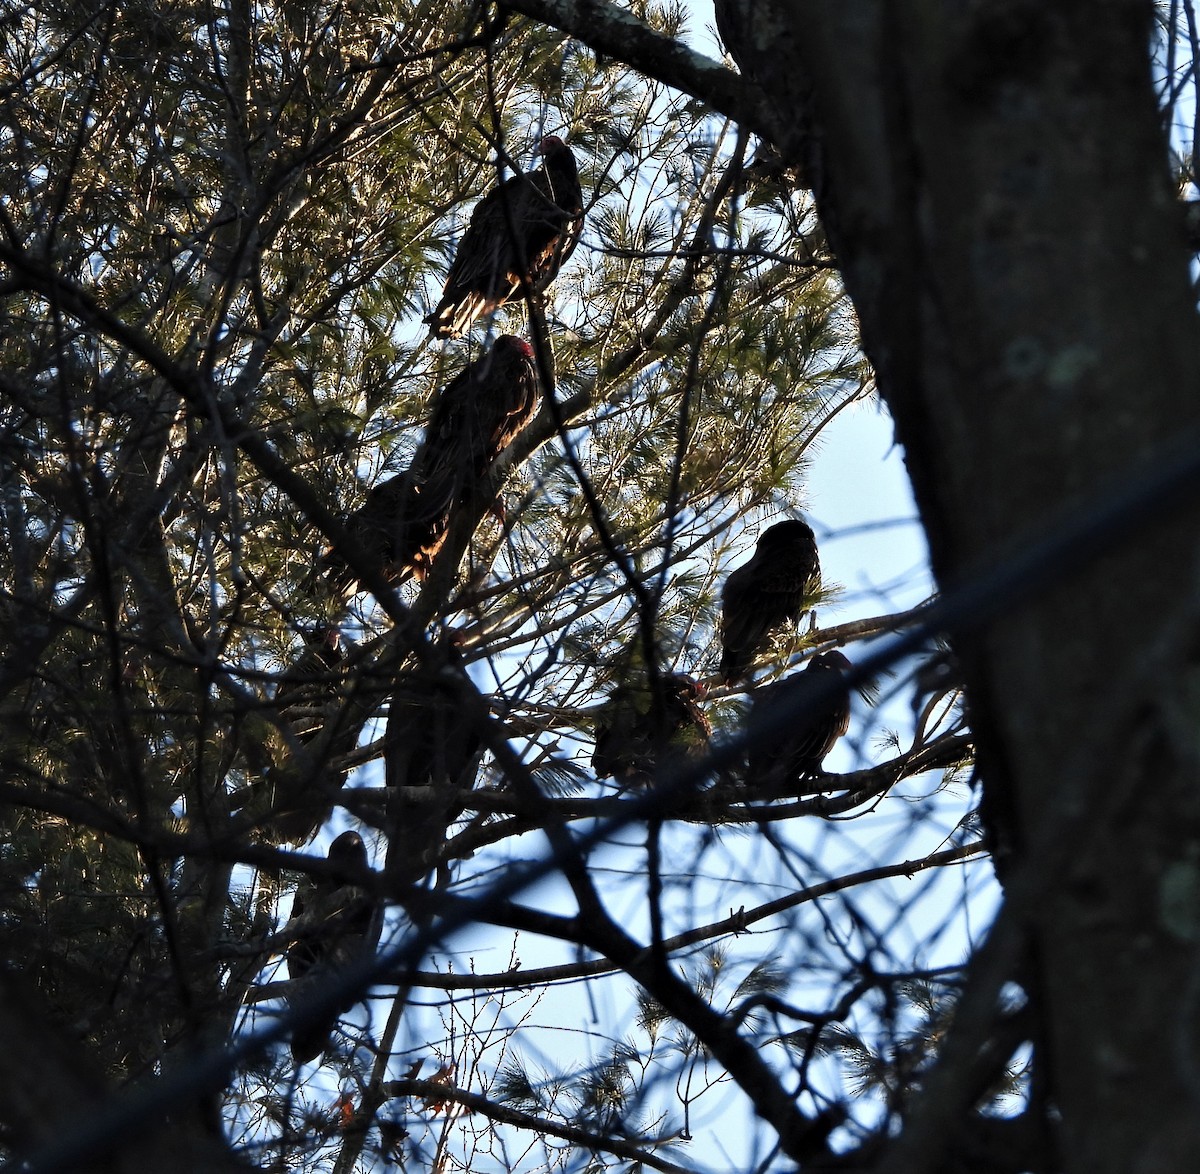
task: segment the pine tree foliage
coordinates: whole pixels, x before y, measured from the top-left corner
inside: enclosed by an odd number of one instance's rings
[[[810,195],[756,177],[749,137],[705,106],[500,5],[409,1],[88,4],[51,0],[0,14],[0,756],[0,940],[9,969],[115,1086],[149,1087],[233,1042],[243,1048],[220,1090],[200,1089],[240,1159],[260,1169],[564,1169],[713,1164],[692,1142],[723,1133],[786,1133],[787,1103],[847,1146],[900,1123],[956,1005],[953,976],[992,900],[968,774],[973,752],[952,668],[902,664],[878,703],[915,719],[882,744],[870,706],[853,697],[852,752],[767,803],[741,786],[747,689],[717,683],[719,588],[767,524],[805,509],[808,460],[838,412],[871,394],[871,379]],[[544,385],[542,407],[458,513],[429,577],[392,592],[349,542],[342,523],[376,485],[410,467],[436,393],[504,332],[530,339]],[[459,342],[429,343],[423,326],[476,200],[514,170],[530,168],[543,135],[562,136],[579,162],[587,212],[582,242],[542,299],[512,301]],[[353,826],[372,844],[371,892],[387,903],[386,965],[358,976],[325,1055],[297,1070],[284,1044],[301,1007],[281,965],[293,891],[322,870],[331,836]],[[635,678],[647,697],[673,671],[705,681],[716,758],[674,771],[662,792],[597,779],[590,763],[604,698]],[[443,756],[405,765],[405,796],[386,784],[387,718],[403,704],[440,737],[480,742],[474,784],[441,791]],[[792,670],[814,651],[869,640],[904,621],[865,613],[837,629],[837,588],[825,581],[814,621],[777,648],[762,678]],[[1016,1028],[975,1108],[1015,1114],[1029,1095]],[[323,589],[320,558],[332,546],[364,574],[353,596]],[[629,11],[669,36],[685,27],[680,5],[641,3]],[[551,859],[535,887],[516,888],[522,868]],[[20,1152],[21,1131],[7,1122],[0,1146]],[[326,632],[339,633],[338,655],[318,655]],[[753,1140],[730,1163],[775,1145]]]

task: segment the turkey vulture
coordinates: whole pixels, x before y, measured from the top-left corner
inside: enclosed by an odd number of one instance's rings
[[[597,777],[611,776],[623,785],[647,784],[653,779],[656,769],[666,769],[703,756],[708,748],[711,726],[699,704],[704,695],[702,687],[686,674],[670,673],[658,678],[657,696],[653,695],[647,682],[638,687],[620,685],[603,708],[597,725],[592,765]]]
[[[804,521],[788,520],[774,524],[759,537],[755,552],[750,561],[729,574],[722,590],[721,628],[723,651],[719,672],[724,683],[732,683],[748,673],[756,656],[767,647],[771,634],[799,621],[806,602],[817,590],[820,580],[818,551],[812,530]]]
[[[249,772],[260,777],[231,796],[231,807],[253,821],[254,836],[274,843],[306,841],[321,827],[348,772],[329,765],[354,750],[361,727],[369,713],[367,698],[356,704],[356,694],[350,687],[339,631],[327,625],[319,625],[303,633],[304,649],[284,675],[273,701],[281,725],[290,733],[291,740],[271,721],[250,730],[252,738],[262,731],[261,742],[267,753],[262,759],[247,750]]]
[[[534,416],[541,394],[531,346],[514,335],[499,336],[492,349],[470,364],[443,389],[435,403],[422,442],[409,469],[373,488],[363,506],[347,518],[347,529],[371,558],[379,562],[389,582],[400,583],[411,577],[423,580],[447,537],[453,509],[469,501],[479,479]],[[332,550],[322,560],[333,572],[333,582],[344,591],[354,582],[354,576]]]
[[[782,101],[777,96],[771,103],[771,110],[782,112],[774,127],[776,143],[761,141],[752,162],[746,170],[747,177],[795,190],[811,190],[821,167],[818,145],[812,136],[811,83],[808,75],[798,66],[801,56],[783,21],[769,16],[758,0],[714,0],[715,23],[722,43],[744,78],[757,86],[761,77],[771,77],[773,93],[786,95]],[[778,60],[788,60],[789,68],[784,75],[775,67]]]
[[[556,136],[545,136],[540,142],[541,169],[507,178],[478,202],[447,275],[443,296],[434,311],[424,319],[436,337],[453,337],[465,332],[477,318],[496,309],[520,291],[524,281],[536,294],[544,291],[577,244],[583,225],[583,199],[573,152]]]
[[[304,878],[295,892],[290,921],[300,921],[300,933],[286,950],[289,977],[309,985],[372,954],[378,943],[382,926],[382,907],[366,890],[351,883],[355,873],[369,868],[365,844],[359,834],[350,830],[339,835],[329,847],[327,858],[336,875]],[[341,1011],[348,1010],[358,1000],[352,1000],[328,1017],[296,1028],[291,1043],[292,1056],[298,1064],[311,1060],[327,1048]]]
[[[737,64],[741,72],[747,73],[745,62],[748,58],[751,43],[743,26],[741,9],[736,0],[714,0],[714,14],[717,30],[724,48]]]
[[[446,662],[437,672],[418,671],[399,681],[390,701],[384,743],[385,781],[388,792],[388,832],[387,875],[405,885],[415,884],[435,866],[449,826],[463,810],[462,795],[475,786],[483,753],[481,737],[466,718],[459,699],[460,689],[457,679],[462,673],[456,651],[449,647]]]
[[[851,662],[840,651],[830,651],[811,658],[804,669],[763,689],[752,708],[748,722],[749,739],[747,785],[775,792],[782,792],[802,776],[820,773],[823,760],[839,738],[847,732],[850,712],[849,691],[844,689],[822,699],[818,694],[834,680],[840,680],[851,667]],[[773,736],[762,735],[755,730],[765,718],[782,712],[794,715],[790,725],[782,732]]]

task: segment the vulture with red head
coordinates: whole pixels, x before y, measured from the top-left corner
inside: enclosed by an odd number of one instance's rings
[[[595,728],[595,746],[591,764],[598,778],[611,776],[622,785],[643,785],[652,781],[656,772],[680,767],[688,761],[702,758],[708,749],[712,728],[700,705],[705,690],[694,679],[684,674],[672,673],[659,676],[653,689],[648,681],[637,686],[619,685],[603,707]]]
[[[365,889],[354,883],[355,875],[369,869],[366,846],[357,832],[347,831],[335,838],[326,855],[333,874],[304,878],[295,892],[289,924],[296,934],[286,953],[289,977],[299,983],[297,994],[300,1001],[317,983],[371,955],[378,944],[382,925],[382,905]],[[296,1027],[290,1047],[296,1063],[305,1063],[326,1051],[341,1012],[351,1009],[357,1000],[351,1000],[330,1015]]]
[[[443,297],[426,320],[434,337],[454,337],[466,331],[477,318],[492,311],[517,294],[525,284],[536,294],[545,290],[578,243],[583,223],[583,198],[574,155],[558,136],[546,136],[540,143],[541,168],[506,179],[478,202],[447,275]]]
[[[722,590],[721,631],[723,650],[719,672],[723,682],[732,683],[748,674],[756,657],[767,648],[773,633],[795,626],[820,583],[819,559],[814,533],[804,521],[788,520],[771,525],[759,538],[755,552],[749,562],[730,573]]]
[[[359,546],[378,564],[389,582],[400,583],[412,578],[424,579],[447,537],[454,509],[469,502],[479,481],[502,452],[528,424],[537,410],[540,390],[531,346],[514,335],[498,337],[492,349],[474,361],[443,389],[435,403],[422,442],[409,469],[373,488],[363,506],[348,517],[346,527]],[[336,586],[345,590],[355,582],[355,576],[334,551],[323,556]]]
[[[746,781],[748,786],[779,792],[785,791],[802,777],[821,773],[823,761],[835,744],[848,731],[850,711],[849,691],[846,687],[837,688],[852,666],[847,657],[837,650],[811,657],[804,670],[768,686],[759,693],[748,719],[749,748]],[[763,721],[787,714],[787,723],[783,730],[772,735],[761,732]]]

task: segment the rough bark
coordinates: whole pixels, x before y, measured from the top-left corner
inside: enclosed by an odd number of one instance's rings
[[[1197,336],[1180,215],[1170,190],[1149,72],[1150,4],[995,0],[973,4],[772,0],[787,21],[813,89],[812,119],[822,164],[818,203],[860,318],[864,344],[895,418],[942,584],[949,587],[985,569],[1016,541],[1046,532],[1063,512],[1097,503],[1152,468],[1200,425]],[[982,632],[957,634],[973,698],[987,801],[1015,914],[1028,926],[1036,992],[1047,1025],[1051,1099],[1062,1116],[1062,1166],[1094,1173],[1168,1168],[1197,1138],[1193,1058],[1200,1040],[1194,1006],[1200,816],[1194,710],[1184,702],[1194,672],[1197,507],[1175,502],[1150,526]],[[769,93],[788,79],[764,74],[756,80]]]

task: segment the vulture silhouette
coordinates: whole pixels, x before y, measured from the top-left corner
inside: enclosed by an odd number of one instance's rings
[[[544,291],[578,243],[583,223],[583,200],[575,158],[563,140],[551,134],[540,141],[541,167],[535,171],[518,174],[500,183],[477,203],[447,275],[444,292],[436,308],[424,319],[435,337],[452,337],[464,333],[479,316],[492,312],[527,286],[536,294]]]
[[[379,566],[390,583],[424,579],[447,538],[454,509],[471,501],[480,478],[534,416],[541,396],[532,348],[518,336],[500,336],[489,351],[471,363],[445,387],[435,401],[422,442],[409,469],[373,488],[362,506],[346,519],[346,528],[362,550]],[[337,590],[351,590],[357,578],[334,549],[325,552],[322,563]]]
[[[230,796],[231,807],[251,822],[250,833],[257,839],[272,843],[302,843],[311,838],[326,819],[349,772],[332,764],[352,752],[371,707],[371,699],[354,689],[338,630],[323,624],[303,631],[303,650],[282,677],[274,699],[279,725],[262,716],[247,715],[247,731],[262,744],[247,747],[247,767],[254,780]]]
[[[748,674],[755,659],[768,645],[772,634],[798,623],[806,603],[820,586],[820,571],[817,545],[811,528],[803,521],[787,520],[773,525],[760,535],[752,559],[728,575],[722,590],[721,632],[723,649],[719,672],[722,680],[730,684]]]
[[[592,758],[592,766],[598,778],[608,776],[625,785],[643,785],[652,781],[656,772],[681,766],[684,762],[701,758],[707,752],[711,735],[711,726],[700,705],[704,690],[692,677],[678,673],[660,675],[654,691],[647,680],[638,685],[619,685],[603,706],[595,728],[595,747]]]
[[[840,682],[852,665],[845,655],[836,650],[813,656],[803,670],[766,687],[759,692],[748,718],[749,745],[746,785],[770,792],[783,792],[802,777],[820,773],[823,761],[836,743],[849,730],[850,700],[848,688],[835,689],[827,694],[832,682]],[[772,735],[762,732],[763,721],[784,713],[790,715],[790,722],[782,732]]]
[[[450,645],[445,651],[446,662],[434,672],[424,668],[400,679],[390,699],[384,745],[388,843],[386,869],[388,877],[404,885],[413,885],[442,863],[441,852],[449,827],[463,810],[463,795],[475,787],[484,750],[481,737],[463,711],[458,679],[462,673],[457,652]]]
[[[292,903],[291,920],[299,931],[286,953],[289,976],[300,984],[298,993],[301,997],[318,982],[375,952],[382,926],[382,906],[369,892],[353,883],[354,874],[368,869],[366,846],[358,833],[349,830],[336,837],[326,854],[334,875],[307,877],[299,884]],[[293,1034],[290,1050],[297,1064],[312,1060],[326,1050],[340,1014],[356,1004],[354,998],[329,1015],[299,1026]]]

